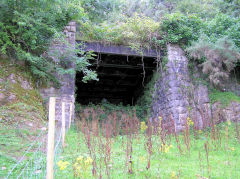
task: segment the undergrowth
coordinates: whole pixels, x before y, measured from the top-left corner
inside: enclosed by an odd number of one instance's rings
[[[80,22],[79,28],[80,34],[77,35],[77,39],[79,40],[95,42],[110,43],[110,44],[125,45],[129,46],[135,50],[140,50],[143,48],[149,48],[154,45],[153,37],[157,37],[157,31],[159,27],[159,23],[148,17],[136,13],[134,16],[130,17],[122,16],[121,21],[110,23],[103,22],[99,24],[94,24],[88,21],[84,22]]]
[[[240,97],[235,94],[232,92],[223,92],[216,90],[212,90],[211,92],[210,90],[209,97],[212,104],[216,102],[220,102],[222,106],[223,107],[227,107],[232,101],[239,102],[240,102]]]
[[[166,134],[159,128],[151,130],[151,126],[142,123],[138,125],[129,121],[121,128],[125,129],[125,133],[121,135],[120,134],[114,135],[114,123],[102,123],[79,121],[76,124],[68,133],[66,137],[66,145],[58,163],[59,167],[55,177],[80,178],[165,178],[240,178],[239,166],[240,162],[238,155],[240,154],[239,139],[235,129],[239,125],[229,122],[223,123],[205,130],[194,130],[193,124],[189,118],[188,128],[189,132],[184,131],[178,135],[174,134]]]
[[[42,100],[38,91],[34,87],[34,81],[31,74],[23,66],[15,64],[10,62],[10,60],[0,58],[0,178],[6,176],[8,173],[26,151],[30,144],[35,141],[38,134],[42,132],[46,132],[44,128],[46,125],[45,118],[46,120],[46,112],[42,104]],[[29,159],[27,158],[31,156],[25,156],[24,160]],[[23,82],[26,86],[25,90],[23,87]],[[28,155],[31,155],[33,151],[30,151]],[[20,165],[18,169],[24,166]],[[34,150],[35,146],[31,149]]]

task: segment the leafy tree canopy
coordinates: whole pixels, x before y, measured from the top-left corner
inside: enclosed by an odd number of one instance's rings
[[[17,61],[24,61],[27,66],[36,78],[38,80],[42,80],[57,81],[53,74],[59,69],[51,59],[47,59],[43,54],[48,51],[48,48],[53,39],[59,39],[63,36],[61,32],[68,22],[74,19],[83,20],[86,16],[83,9],[77,1],[73,0],[66,1],[58,0],[50,0],[52,1],[44,0],[2,0],[0,3],[0,53],[8,56]]]

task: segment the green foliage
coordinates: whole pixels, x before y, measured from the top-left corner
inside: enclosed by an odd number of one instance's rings
[[[207,25],[205,29],[203,29],[204,34],[205,34],[209,37],[210,41],[215,42],[220,38],[226,36],[234,42],[237,47],[240,47],[240,41],[239,43],[240,35],[240,22],[239,18],[235,18],[227,15],[225,14],[219,14],[216,16],[211,20],[206,23]]]
[[[209,94],[209,97],[212,104],[216,102],[220,102],[222,105],[222,107],[227,107],[230,103],[231,102],[233,101],[238,102],[240,103],[240,97],[235,94],[231,92],[222,92],[215,89],[213,90],[211,90]]]
[[[204,74],[208,74],[208,76],[210,83],[219,88],[223,88],[223,82],[227,80],[229,77],[230,73],[234,68],[236,65],[237,61],[240,57],[239,49],[237,49],[233,42],[227,38],[222,38],[218,40],[214,43],[207,41],[206,36],[204,38],[204,36],[199,39],[199,41],[194,42],[191,47],[187,49],[191,56],[196,59],[206,59],[202,64],[202,70]]]
[[[160,74],[157,72],[156,71],[153,75],[153,77],[151,79],[144,88],[144,95],[139,98],[136,104],[140,107],[136,109],[137,115],[141,120],[147,121],[150,116],[151,112],[152,98],[153,93],[154,95],[155,88],[155,84],[158,78],[159,79]]]
[[[110,165],[111,167],[110,178],[116,178],[120,179],[131,178],[167,178],[171,179],[180,178],[186,179],[191,178],[208,178],[209,176],[212,178],[239,178],[240,174],[238,156],[240,152],[239,144],[236,135],[235,126],[232,122],[229,126],[226,122],[216,126],[214,130],[219,131],[220,139],[214,141],[211,136],[211,132],[204,130],[195,131],[197,132],[188,136],[191,140],[191,148],[189,153],[185,147],[184,139],[186,138],[183,133],[178,134],[178,138],[182,151],[181,155],[178,149],[176,140],[173,135],[166,136],[165,146],[171,146],[169,150],[164,150],[159,135],[153,135],[149,140],[149,137],[143,134],[135,135],[131,138],[131,144],[130,143],[127,135],[116,136],[111,138],[111,160]],[[61,160],[67,161],[71,164],[63,170],[57,169],[56,174],[55,172],[57,178],[67,177],[68,178],[74,178],[73,163],[79,156],[88,157],[89,153],[88,147],[83,134],[78,128],[78,126],[74,126],[75,128],[71,128],[66,136],[66,146],[61,154]],[[102,145],[106,144],[106,138],[103,136],[97,136],[91,135],[90,143],[92,144],[96,155],[95,161],[97,166],[103,161],[106,154],[99,149]],[[126,165],[127,151],[127,147],[131,145],[131,158],[133,165],[133,173],[129,175]],[[148,161],[148,155],[146,151],[146,147],[150,139],[152,143],[151,168],[146,168]],[[97,168],[97,177],[102,170],[102,178],[108,178],[108,177],[105,171],[106,167],[103,162],[102,166]],[[88,179],[92,177],[92,168],[88,168],[87,170],[82,169],[81,172],[86,174]],[[209,148],[208,159],[205,149],[206,144]],[[98,145],[100,140],[101,138],[101,145]],[[228,133],[225,131],[227,127]],[[209,161],[209,165],[207,164],[207,160]]]
[[[92,23],[88,21],[84,22],[81,23],[79,28],[80,32],[80,39],[86,41],[98,41],[108,43],[127,45],[132,47],[135,48],[147,47],[151,46],[153,37],[157,36],[156,32],[159,27],[159,23],[156,22],[150,18],[147,17],[139,14],[136,14],[132,17],[128,18],[124,15],[123,18],[120,22],[115,22],[111,24],[107,24],[107,22],[106,21],[97,25]]]
[[[216,6],[215,0],[201,0],[197,1],[193,0],[182,0],[177,3],[175,10],[180,12],[186,15],[191,14],[196,14],[202,18],[205,19],[214,17],[215,15],[219,13],[220,9]]]
[[[2,0],[0,4],[0,53],[4,54],[17,61],[23,61],[30,70],[37,80],[44,81],[52,81],[57,82],[54,73],[58,67],[57,67],[53,60],[43,55],[47,50],[53,39],[59,39],[62,35],[61,33],[65,25],[71,20],[75,18],[81,19],[85,16],[82,8],[78,6],[74,0],[68,2],[55,0],[54,1],[36,0],[23,0],[19,1],[15,0]]]
[[[124,114],[133,117],[136,109],[136,113],[138,114],[139,108],[141,112],[142,110],[143,109],[139,106],[138,105],[134,106],[129,106],[131,105],[125,106],[120,103],[118,105],[110,103],[106,101],[102,101],[100,104],[94,105],[96,104],[82,105],[78,103],[77,102],[75,109],[78,116],[82,116],[80,115],[84,113],[84,111],[88,111],[91,115],[85,120],[92,120],[93,110],[95,113],[95,117],[97,117],[100,119],[98,120],[103,120],[108,119],[108,115],[110,115],[112,118],[113,113],[116,113],[117,115],[117,120],[121,120],[121,116]],[[136,116],[139,117],[141,116]]]
[[[114,10],[118,9],[119,5],[119,2],[114,0],[81,0],[80,3],[84,10],[88,15],[89,20],[92,22],[101,22],[107,19],[109,13]]]
[[[167,14],[162,20],[160,26],[160,36],[162,39],[164,44],[170,43],[184,45],[189,45],[191,41],[197,40],[199,37],[200,30],[202,29],[204,25],[203,22],[200,17],[199,17],[195,15],[186,15],[179,13],[175,13],[171,14]]]
[[[217,6],[218,4],[218,6],[224,14],[227,14],[233,17],[239,17],[240,13],[240,1],[238,0],[221,0],[216,2],[218,2]]]

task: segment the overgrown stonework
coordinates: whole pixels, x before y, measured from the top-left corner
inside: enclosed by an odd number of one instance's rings
[[[190,117],[194,122],[198,128],[203,128],[208,122],[204,119],[209,119],[210,109],[209,111],[210,103],[209,105],[208,91],[207,87],[201,84],[196,85],[194,86],[191,81],[189,74],[188,65],[188,60],[183,51],[178,45],[168,45],[167,49],[168,51],[168,62],[165,67],[161,75],[160,79],[156,82],[155,89],[155,93],[153,96],[153,102],[152,111],[153,119],[158,120],[160,116],[163,121],[163,127],[171,132],[175,131],[177,132],[183,130],[185,127],[187,118]]]
[[[48,101],[49,97],[56,97],[56,119],[57,121],[61,121],[62,111],[62,102],[66,102],[66,108],[65,106],[66,111],[65,113],[66,115],[65,120],[66,118],[67,127],[70,117],[74,115],[74,105],[72,106],[73,108],[72,113],[70,113],[70,103],[74,104],[75,100],[74,94],[75,92],[75,76],[70,74],[66,74],[58,75],[60,74],[56,75],[60,82],[61,86],[62,87],[58,88],[53,87],[41,89],[40,91],[43,98]],[[66,34],[66,39],[65,39],[69,44],[71,48],[75,49],[75,40],[76,26],[76,22],[71,22],[65,27],[64,32],[65,36]],[[60,55],[56,56],[61,58],[61,55],[64,56],[64,53],[66,53],[66,49],[70,47],[68,46],[67,48],[66,43],[54,41],[52,45],[49,50],[49,54],[53,54],[57,51]],[[68,59],[63,59],[71,63],[67,63],[67,67],[68,69],[75,68],[75,64],[72,63],[70,59],[72,55],[76,55],[74,54],[69,54]],[[60,63],[60,59],[56,58],[54,55],[53,59],[56,63]]]

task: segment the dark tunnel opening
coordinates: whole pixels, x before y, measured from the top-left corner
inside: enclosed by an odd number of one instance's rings
[[[87,83],[82,82],[83,73],[76,73],[76,102],[77,102],[83,105],[94,104],[100,104],[103,100],[114,104],[133,105],[137,102],[138,98],[144,94],[144,87],[151,79],[156,68],[156,58],[151,57],[131,56],[120,55],[112,54],[97,54],[98,60],[94,60],[92,63],[91,69],[96,71],[98,75],[99,81],[90,81]]]

